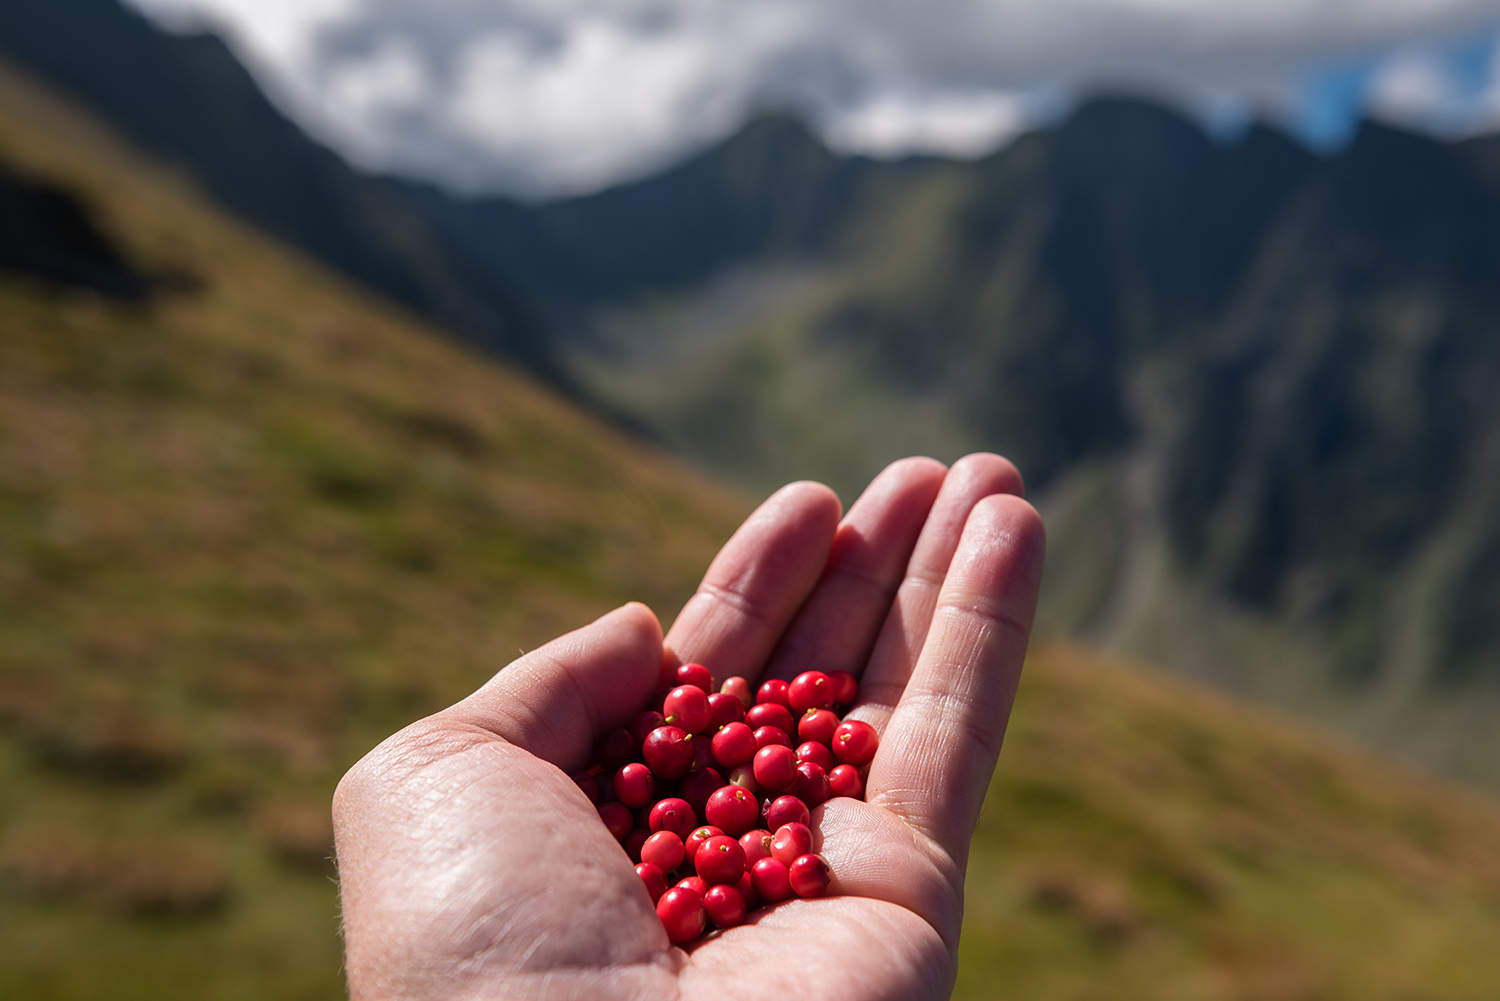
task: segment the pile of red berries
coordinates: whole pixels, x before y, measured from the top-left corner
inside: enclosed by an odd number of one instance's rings
[[[602,821],[632,858],[673,944],[686,944],[709,929],[737,926],[754,908],[794,897],[820,897],[832,876],[826,862],[811,850],[810,810],[834,796],[863,797],[865,768],[874,757],[879,738],[871,725],[838,717],[857,697],[857,680],[847,672],[806,671],[789,683],[773,679],[761,685],[754,699],[746,679],[732,676],[714,693],[711,672],[700,664],[685,664],[675,670],[675,686],[662,693],[655,708],[642,712],[629,727],[612,730],[599,741],[593,766],[570,776],[597,806]]]

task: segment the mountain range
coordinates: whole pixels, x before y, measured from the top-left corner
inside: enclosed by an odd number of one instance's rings
[[[183,176],[54,92],[0,63],[0,157],[6,252],[0,278],[0,997],[16,1001],[345,999],[328,804],[341,773],[388,733],[475,690],[516,654],[631,598],[671,616],[751,502],[590,415],[508,363],[484,355],[215,206]],[[1492,799],[1146,668],[1038,637],[1029,654],[998,767],[970,848],[956,998],[1054,1001],[1491,1001],[1500,973],[1500,810]]]
[[[1324,720],[1430,766],[1500,789],[1500,418],[1493,391],[1500,367],[1500,138],[1445,142],[1367,122],[1344,150],[1317,156],[1266,123],[1222,141],[1163,105],[1118,96],[1085,101],[1069,119],[972,163],[926,158],[887,163],[834,154],[793,117],[769,114],[673,169],[593,195],[535,207],[503,198],[461,200],[426,185],[357,173],[286,120],[217,38],[165,36],[111,0],[58,0],[0,10],[0,52],[81,99],[244,218],[729,479],[759,488],[797,476],[822,477],[847,494],[892,456],[918,451],[949,459],[971,448],[998,449],[1018,460],[1048,518],[1051,542],[1042,625]]]

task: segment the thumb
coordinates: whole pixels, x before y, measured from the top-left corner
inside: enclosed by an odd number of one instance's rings
[[[482,728],[542,759],[568,770],[582,765],[597,738],[608,729],[625,724],[643,706],[655,688],[663,659],[662,630],[653,612],[643,604],[632,602],[513,661],[472,695],[437,715],[446,723]]]

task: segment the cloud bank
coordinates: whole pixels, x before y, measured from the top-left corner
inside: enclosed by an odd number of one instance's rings
[[[176,29],[210,25],[226,32],[280,102],[314,132],[366,167],[430,178],[460,191],[546,196],[582,192],[649,172],[731,131],[758,108],[792,108],[841,148],[885,157],[919,151],[978,156],[1055,111],[1068,95],[1095,88],[1126,87],[1173,97],[1213,118],[1232,119],[1260,109],[1295,121],[1301,105],[1319,98],[1308,82],[1311,67],[1347,64],[1358,78],[1360,100],[1391,120],[1456,132],[1500,122],[1499,0],[892,0],[130,0]],[[1485,38],[1481,69],[1454,70],[1449,51]]]

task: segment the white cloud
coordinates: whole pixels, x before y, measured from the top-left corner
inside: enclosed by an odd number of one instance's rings
[[[1033,105],[1022,95],[1120,85],[1176,94],[1208,113],[1228,107],[1290,107],[1310,63],[1416,50],[1455,33],[1500,24],[1500,0],[944,0],[130,0],[158,15],[202,9],[234,27],[239,43],[297,116],[364,165],[433,177],[458,188],[541,194],[576,192],[647,172],[730,130],[750,111],[763,106],[795,107],[842,147],[883,156],[925,151],[973,156],[1030,122]],[[1441,107],[1443,83],[1418,61],[1386,67],[1377,80],[1382,114],[1421,116]]]
[[[1413,52],[1400,54],[1388,61],[1377,73],[1369,89],[1368,106],[1375,116],[1403,125],[1422,125],[1449,118],[1463,99],[1458,82],[1441,59],[1431,53]]]

